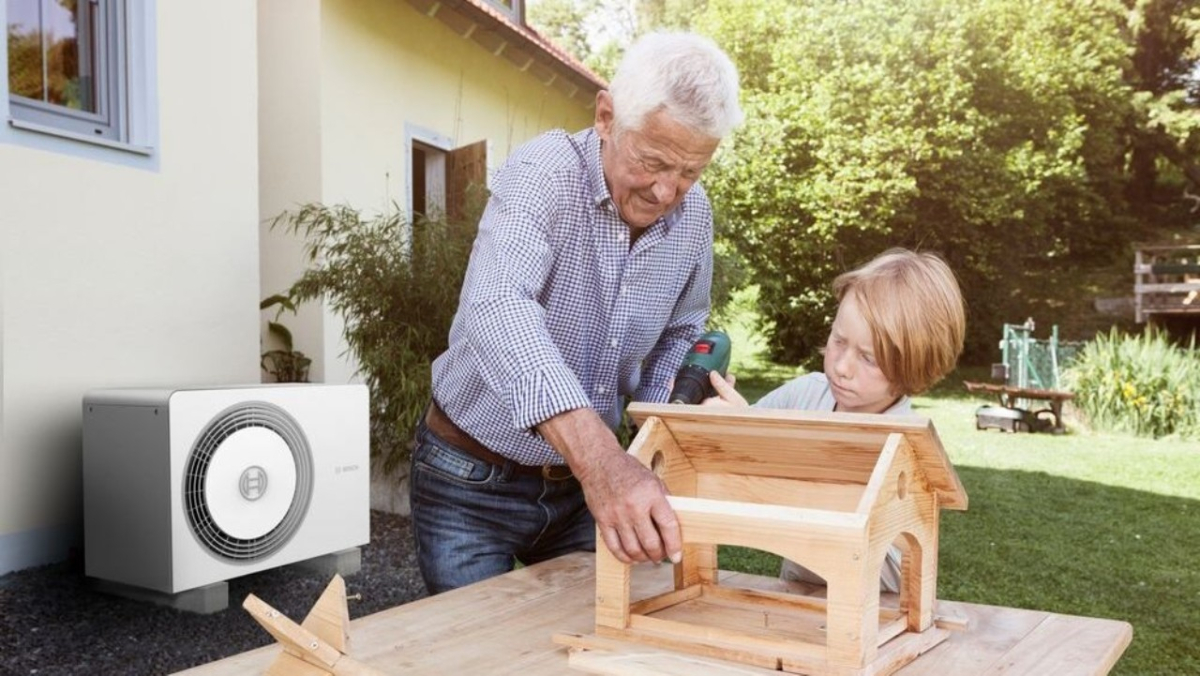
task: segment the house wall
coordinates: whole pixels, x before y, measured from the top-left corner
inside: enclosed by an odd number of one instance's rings
[[[90,388],[131,386],[162,387],[258,382],[258,146],[255,6],[242,0],[209,0],[201,3],[153,2],[155,94],[150,110],[157,128],[150,160],[132,163],[125,152],[8,128],[0,134],[0,203],[4,254],[0,330],[0,573],[62,558],[81,541],[81,399]]]
[[[321,0],[258,0],[259,138],[259,184],[261,299],[285,291],[304,269],[303,241],[271,225],[274,217],[301,204],[321,201],[321,53],[323,48],[320,29]],[[324,353],[323,314],[319,307],[309,306],[296,315],[286,313],[278,318],[295,335],[296,347],[312,357]],[[266,322],[276,319],[276,309],[262,311],[261,330],[264,346],[278,347],[267,333]],[[324,362],[315,359],[309,377],[315,382],[324,382]]]
[[[416,129],[433,134],[455,147],[487,139],[489,171],[496,169],[514,148],[545,130],[558,127],[574,131],[592,124],[592,98],[581,92],[571,99],[475,43],[456,34],[438,20],[420,13],[403,0],[325,0],[319,3],[319,35],[313,27],[316,0],[302,0],[303,10],[293,9],[291,0],[270,0],[260,22],[260,64],[264,81],[290,73],[310,74],[313,54],[319,54],[319,85],[305,85],[307,95],[318,86],[319,112],[303,114],[317,119],[319,149],[304,160],[319,164],[293,185],[267,178],[275,173],[264,152],[263,189],[275,195],[262,217],[271,218],[279,206],[302,202],[314,197],[327,204],[348,204],[370,214],[398,208],[408,212],[409,135]],[[339,356],[344,351],[339,318],[309,307],[300,317],[284,318],[296,337],[296,347],[314,358],[313,380],[345,383],[352,378],[355,363]],[[283,290],[302,273],[303,265],[290,246],[274,238],[264,245],[263,296]],[[267,64],[277,60],[264,52],[278,41],[265,33],[293,30],[295,22],[267,20],[297,11],[305,15],[303,31],[293,31],[289,39],[308,50],[300,64],[280,58],[269,74]],[[282,110],[269,115],[263,105],[262,142],[286,126],[277,123]],[[313,330],[313,317],[319,317],[320,330]],[[312,97],[305,95],[303,105],[312,105]]]

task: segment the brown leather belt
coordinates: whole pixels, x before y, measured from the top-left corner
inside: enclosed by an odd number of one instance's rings
[[[572,471],[568,465],[524,465],[493,452],[457,426],[440,408],[436,402],[431,402],[424,419],[426,427],[434,434],[450,444],[480,460],[499,467],[511,467],[514,474],[525,476],[538,476],[549,481],[561,481],[572,478]]]

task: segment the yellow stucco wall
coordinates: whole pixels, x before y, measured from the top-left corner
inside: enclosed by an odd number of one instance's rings
[[[6,127],[0,135],[0,221],[3,225],[3,319],[0,331],[3,395],[0,399],[0,572],[65,556],[67,547],[78,542],[81,495],[81,399],[87,390],[100,387],[139,386],[162,387],[258,380],[258,242],[256,85],[254,5],[243,0],[210,0],[202,3],[154,2],[158,102],[151,112],[159,130],[151,158],[140,165],[124,163],[122,152]]]
[[[264,157],[263,190],[273,196],[265,205],[264,218],[274,216],[285,206],[316,198],[327,204],[348,204],[368,212],[382,212],[396,206],[408,210],[408,133],[415,127],[447,139],[453,147],[488,140],[488,170],[496,169],[514,148],[549,128],[577,130],[592,124],[592,97],[581,92],[571,99],[472,41],[455,34],[440,21],[420,13],[403,0],[299,0],[300,10],[284,0],[269,0],[277,25],[262,13],[259,33],[289,30],[290,47],[280,45],[280,50],[310,49],[298,65],[278,58],[272,75],[264,69],[261,77],[308,77],[312,71],[311,54],[319,53],[319,166],[316,177],[304,170],[303,179],[287,185],[266,176],[275,173]],[[341,358],[340,322],[326,313],[310,307],[298,317],[287,317],[299,349],[315,358],[313,380],[344,383],[353,375],[354,364]],[[264,245],[263,296],[286,288],[302,271],[293,247],[276,238]],[[276,133],[272,129],[288,126],[262,118],[263,143]],[[270,39],[260,35],[260,65],[271,59],[265,52]],[[311,105],[312,85],[293,84],[304,92],[302,105]],[[314,34],[313,21],[319,21],[319,34]]]

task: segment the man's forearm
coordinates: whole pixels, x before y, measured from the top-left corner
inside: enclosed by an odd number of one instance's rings
[[[604,455],[624,453],[615,436],[593,408],[577,408],[563,412],[537,425],[538,433],[559,452],[567,462],[576,476],[582,481],[586,480],[595,467],[601,463]]]
[[[581,484],[588,507],[596,522],[599,534],[610,551],[623,563],[661,561],[665,557],[677,563],[681,558],[682,542],[678,521],[668,502],[664,485],[656,475],[622,449],[613,433],[593,409],[584,407],[570,410],[555,416],[538,425],[538,431],[567,461]]]

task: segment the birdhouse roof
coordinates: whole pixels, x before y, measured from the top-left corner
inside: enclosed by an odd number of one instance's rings
[[[891,415],[633,403],[627,411],[639,426],[651,416],[660,418],[698,472],[757,473],[781,477],[838,483],[868,483],[888,436],[895,433],[903,434],[913,450],[930,489],[937,493],[941,507],[961,510],[967,508],[967,495],[931,421],[926,417]]]

